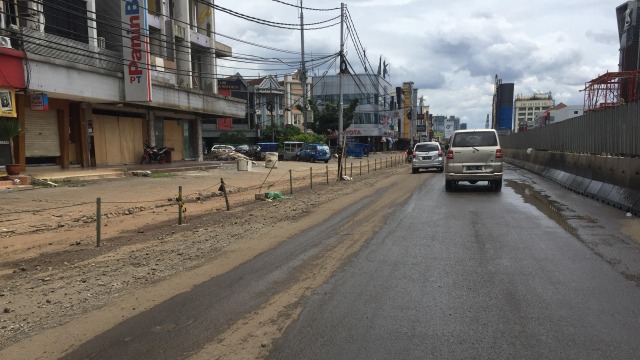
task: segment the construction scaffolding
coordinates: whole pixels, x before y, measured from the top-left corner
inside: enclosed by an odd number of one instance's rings
[[[621,104],[636,102],[639,100],[640,70],[633,70],[635,71],[608,72],[586,83],[584,90],[584,106],[585,112],[589,112],[598,111],[617,106]]]

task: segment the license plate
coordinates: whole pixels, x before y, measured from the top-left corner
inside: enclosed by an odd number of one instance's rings
[[[430,156],[426,156],[421,158],[423,159],[421,160],[430,160],[433,158]]]
[[[480,171],[482,170],[482,166],[467,166],[467,170],[470,171]]]

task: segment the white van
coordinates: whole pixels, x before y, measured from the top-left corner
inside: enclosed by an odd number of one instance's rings
[[[461,181],[465,181],[471,184],[475,184],[479,181],[487,181],[494,191],[500,191],[502,187],[503,167],[503,156],[497,132],[493,129],[477,129],[475,130],[459,130],[455,131],[451,138],[446,152],[445,169],[445,187],[446,191],[452,191],[457,184]]]

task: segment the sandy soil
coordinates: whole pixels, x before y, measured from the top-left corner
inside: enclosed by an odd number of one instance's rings
[[[350,159],[344,172],[354,180],[337,182],[337,162],[317,163],[281,162],[274,170],[258,166],[250,172],[239,172],[233,164],[216,170],[183,173],[163,178],[129,177],[122,179],[69,183],[59,187],[0,193],[0,213],[3,219],[0,236],[2,255],[0,259],[0,358],[55,358],[120,321],[153,306],[167,298],[209,278],[223,273],[267,250],[288,237],[322,220],[338,209],[380,186],[399,181],[410,173],[409,166],[400,161],[400,156],[377,155],[366,159]],[[101,247],[96,247],[96,200],[101,197]],[[326,278],[352,249],[335,249],[339,255],[324,272]],[[286,198],[258,202],[254,195],[274,190]],[[181,185],[184,199],[183,225],[178,225],[178,208],[176,200]],[[220,187],[221,181],[225,182],[231,210],[227,211]],[[284,298],[289,300],[301,295],[294,290]],[[65,342],[58,341],[60,333],[67,337]]]

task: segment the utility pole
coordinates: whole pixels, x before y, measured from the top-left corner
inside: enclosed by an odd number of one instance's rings
[[[307,107],[307,101],[308,103],[307,94],[307,72],[305,62],[304,32],[303,9],[302,0],[300,0],[300,13],[301,47],[301,71],[300,78],[302,90],[303,105],[303,131],[306,135],[307,129],[308,114]]]
[[[340,35],[339,70],[339,99],[338,103],[339,111],[339,121],[338,138],[339,146],[342,146],[343,142],[343,88],[342,84],[343,80],[343,72],[347,70],[346,61],[344,57],[344,3],[341,3],[341,26]]]

